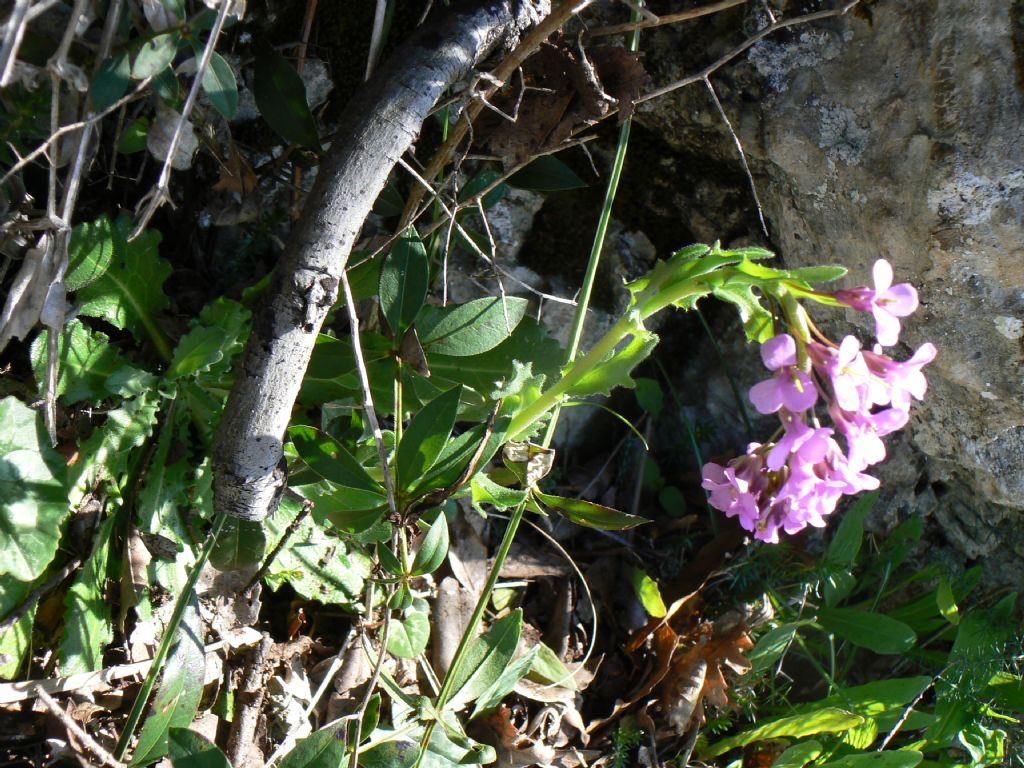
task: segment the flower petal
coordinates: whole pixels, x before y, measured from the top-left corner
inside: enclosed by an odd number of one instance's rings
[[[772,378],[754,385],[749,391],[749,398],[757,410],[763,414],[768,414],[777,411],[783,404],[779,383],[776,378]]]
[[[796,360],[796,345],[794,339],[788,334],[780,334],[762,344],[760,350],[763,362],[768,369],[775,371],[782,367],[795,364]]]
[[[884,259],[880,259],[875,262],[873,269],[874,289],[876,293],[881,293],[885,291],[892,285],[893,273],[891,265]]]
[[[785,380],[779,380],[778,389],[783,403],[791,412],[798,413],[804,411],[813,406],[817,400],[817,391],[814,384],[809,375],[801,371],[794,370],[795,375],[787,376]]]
[[[917,290],[908,283],[901,283],[891,287],[876,299],[887,311],[898,317],[905,317],[913,313],[919,307],[919,300]]]
[[[876,337],[879,344],[883,346],[894,346],[898,341],[901,326],[899,319],[882,308],[876,306],[873,311],[876,327]]]

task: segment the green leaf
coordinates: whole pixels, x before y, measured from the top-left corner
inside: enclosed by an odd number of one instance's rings
[[[113,224],[105,214],[93,221],[81,223],[73,227],[68,246],[69,263],[64,282],[68,291],[77,291],[102,276],[110,266],[114,253],[114,239]]]
[[[100,670],[103,665],[102,653],[113,638],[109,601],[107,597],[106,584],[108,556],[116,517],[111,515],[101,523],[92,552],[77,575],[65,598],[66,614],[63,634],[60,645],[60,673],[65,676]]]
[[[401,215],[405,206],[405,200],[394,184],[389,182],[384,188],[379,195],[373,206],[372,210],[376,215],[387,218]],[[350,274],[350,283],[354,282]]]
[[[174,727],[185,728],[192,723],[198,711],[203,691],[202,681],[205,674],[205,657],[203,643],[203,627],[196,598],[192,596],[179,629],[177,641],[164,668],[159,689],[155,695],[137,742],[131,765],[136,766],[149,764],[168,753],[168,729]]]
[[[432,468],[445,447],[454,426],[463,389],[460,385],[440,395],[422,408],[412,420],[403,434],[396,453],[396,463],[399,489],[409,490]]]
[[[350,488],[369,492],[379,497],[382,503],[386,495],[383,487],[372,478],[367,471],[349,451],[330,436],[310,426],[296,425],[288,428],[288,433],[299,456],[319,476],[342,488]]]
[[[266,535],[262,524],[254,521],[231,518],[224,524],[209,558],[210,563],[219,570],[238,570],[260,563],[266,547]]]
[[[510,337],[523,318],[528,307],[528,300],[511,296],[503,301],[500,297],[490,297],[444,308],[430,308],[417,324],[420,341],[426,352],[443,354],[455,357],[468,357],[481,354],[494,348]]]
[[[109,378],[124,368],[130,367],[127,359],[113,346],[108,343],[108,337],[101,333],[92,331],[76,319],[67,323],[58,340],[58,374],[56,392],[67,405],[83,401],[97,402],[112,394],[106,385]],[[31,344],[30,354],[32,366],[41,392],[45,384],[47,364],[49,329],[44,329]]]
[[[829,566],[839,569],[849,568],[854,565],[863,540],[863,521],[867,513],[873,508],[879,497],[878,492],[870,492],[862,495],[843,516],[834,536],[827,549],[825,559]]]
[[[97,112],[102,112],[110,107],[122,98],[126,93],[131,81],[131,69],[127,52],[121,52],[103,62],[93,78],[90,89],[90,98],[93,110]]]
[[[13,680],[19,677],[23,663],[32,646],[32,631],[36,609],[33,605],[21,618],[0,635],[0,680]],[[0,578],[0,616],[6,618],[15,609],[22,605],[34,584],[30,582],[20,581],[10,578]]]
[[[481,472],[475,475],[471,481],[472,499],[472,504],[476,507],[483,504],[489,504],[499,510],[506,510],[516,506],[524,501],[527,495],[527,491],[507,488],[494,482],[485,473]]]
[[[923,761],[923,756],[921,752],[910,750],[893,750],[880,752],[870,752],[859,754],[847,755],[839,759],[821,764],[818,768],[912,768]]]
[[[515,653],[522,627],[522,609],[517,609],[506,616],[496,621],[485,634],[472,640],[460,666],[454,673],[455,677],[451,689],[453,693],[446,705],[446,710],[458,711],[485,693],[499,680]]]
[[[381,310],[395,338],[400,339],[413,324],[425,302],[429,280],[429,263],[425,247],[414,230],[409,228],[395,243],[384,262],[380,276],[379,291]]]
[[[476,455],[485,432],[485,425],[479,424],[449,440],[429,471],[416,481],[412,490],[413,494],[420,495],[437,488],[447,488],[459,478],[472,458]],[[510,421],[504,417],[499,417],[486,444],[480,453],[478,466],[486,466],[493,457],[504,441],[505,431]]]
[[[780,625],[765,632],[758,640],[754,648],[746,655],[752,666],[749,674],[753,678],[773,667],[790,646],[799,628],[811,624],[809,620]]]
[[[700,753],[702,759],[715,757],[736,748],[768,739],[787,738],[799,738],[820,733],[831,733],[842,732],[863,722],[865,718],[854,713],[842,709],[829,707],[810,713],[774,719],[710,745]]]
[[[195,327],[181,338],[175,350],[170,364],[164,377],[169,381],[207,370],[225,357],[222,345],[224,341],[224,331],[219,329],[200,325]]]
[[[838,265],[817,265],[790,269],[786,271],[790,277],[796,279],[810,283],[817,283],[830,282],[838,279],[846,275],[849,271],[846,267]]]
[[[199,734],[186,728],[179,728],[175,727],[168,730],[169,759],[174,768],[231,768],[230,762],[218,747]]]
[[[748,341],[762,343],[774,336],[773,319],[771,313],[764,307],[750,284],[739,283],[735,284],[721,284],[713,288],[713,294],[719,299],[733,304],[738,310]]]
[[[960,621],[959,608],[958,608],[951,584],[947,576],[942,576],[936,591],[936,598],[937,606],[941,615],[953,625],[958,625]]]
[[[582,526],[604,530],[621,530],[631,528],[649,522],[647,519],[629,514],[592,502],[547,494],[534,490],[533,495],[546,506],[554,510],[572,522]]]
[[[509,185],[523,189],[545,192],[561,191],[588,187],[586,183],[562,161],[552,155],[544,155],[534,160],[522,169],[511,176],[507,181]]]
[[[416,554],[409,575],[420,576],[434,572],[444,561],[448,554],[449,542],[449,530],[445,514],[441,511],[434,522],[428,530],[419,549]]]
[[[41,415],[26,406],[14,397],[8,397],[0,402],[0,480],[0,575],[22,581],[32,581],[42,574],[56,554],[61,525],[68,512],[67,492],[64,484],[66,472],[63,457],[49,447]]]
[[[151,86],[154,92],[167,104],[173,108],[177,109],[180,105],[181,90],[180,86],[180,82],[175,72],[172,67],[167,67],[155,75],[151,82]]]
[[[644,570],[634,567],[629,568],[630,578],[634,591],[644,608],[650,616],[657,618],[664,617],[667,613],[667,608],[664,603],[657,584]]]
[[[816,759],[823,752],[822,744],[814,739],[791,746],[778,756],[771,768],[801,768]]]
[[[306,99],[305,87],[301,78],[293,67],[282,55],[266,44],[258,44],[255,48],[255,65],[253,92],[257,108],[271,128],[287,141],[320,151],[321,147],[316,123]]]
[[[339,768],[346,764],[347,743],[345,738],[347,727],[345,722],[325,727],[298,741],[293,749],[281,759],[278,768]]]
[[[483,692],[477,697],[473,711],[470,717],[474,718],[483,713],[496,708],[507,695],[512,692],[519,681],[528,674],[540,650],[540,645],[533,645],[527,653],[508,664],[497,679]]]
[[[132,78],[140,80],[153,76],[165,69],[172,63],[177,51],[177,45],[180,40],[180,34],[176,32],[170,32],[157,35],[143,43],[136,56],[132,68]]]
[[[912,628],[904,623],[883,614],[852,608],[821,608],[818,612],[818,620],[825,629],[847,640],[855,646],[866,648],[880,654],[904,654],[915,646],[917,638]]]
[[[201,81],[202,86],[213,105],[222,116],[228,120],[232,119],[236,113],[239,99],[236,78],[229,64],[220,54],[213,52],[212,57]],[[195,45],[196,53],[196,62],[202,55],[201,48]]]
[[[415,599],[411,607],[406,610],[400,619],[393,618],[391,623],[387,646],[387,651],[393,655],[402,658],[414,658],[425,650],[430,636],[430,620],[429,609],[425,601],[421,599]]]
[[[625,346],[614,352],[605,360],[587,371],[567,389],[566,398],[577,398],[597,394],[609,395],[613,389],[620,387],[632,388],[636,385],[630,374],[635,367],[650,355],[658,341],[658,335],[642,329],[636,331]]]
[[[109,269],[97,279],[77,292],[76,301],[81,302],[80,315],[101,318],[118,328],[130,330],[137,340],[162,336],[155,319],[156,314],[170,305],[162,289],[163,283],[172,271],[170,265],[158,257],[157,251],[161,238],[159,232],[147,231],[131,242],[126,241],[132,222],[124,215],[114,223],[113,234],[114,253]]]
[[[657,381],[647,378],[637,378],[635,381],[635,392],[639,405],[652,417],[656,419],[661,415],[663,409],[664,397],[663,391]]]
[[[330,534],[309,515],[291,534],[288,546],[284,547],[269,566],[268,573],[286,573],[286,579],[298,595],[305,599],[319,601],[325,604],[351,606],[361,600],[365,582],[371,571],[372,563],[365,553],[347,544],[343,538]],[[273,549],[301,510],[301,504],[287,497],[282,500],[278,513],[264,520],[268,538],[268,550]]]
[[[150,118],[141,115],[125,127],[117,144],[117,152],[126,155],[145,151],[148,133],[151,125]]]
[[[574,675],[552,649],[542,641],[539,645],[539,649],[529,674],[530,678],[541,683],[552,684],[575,691],[577,687]]]

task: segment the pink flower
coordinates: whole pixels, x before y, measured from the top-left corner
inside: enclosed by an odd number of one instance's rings
[[[897,362],[883,354],[880,347],[876,347],[874,351],[865,351],[863,355],[874,380],[880,383],[880,387],[873,387],[873,403],[880,405],[890,404],[894,407],[904,410],[908,410],[913,399],[922,400],[927,392],[927,380],[921,369],[935,358],[937,351],[933,344],[926,342],[919,347],[910,359],[903,362]]]
[[[871,311],[875,320],[877,341],[884,346],[892,346],[897,343],[901,327],[899,318],[912,314],[918,307],[919,301],[916,289],[908,283],[892,284],[893,274],[891,265],[885,259],[878,259],[873,267],[874,290],[864,287],[836,291],[834,295],[836,299],[859,311]]]
[[[777,372],[774,377],[754,385],[749,392],[750,399],[759,412],[766,414],[775,412],[784,406],[793,413],[799,413],[813,406],[817,399],[817,391],[810,375],[796,367],[796,343],[789,334],[779,334],[761,345],[761,353],[764,364],[769,370]]]

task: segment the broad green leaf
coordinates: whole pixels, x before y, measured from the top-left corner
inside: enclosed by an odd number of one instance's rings
[[[246,520],[231,518],[224,524],[209,558],[210,563],[219,570],[239,570],[260,562],[266,549],[266,535],[262,523]]]
[[[527,653],[508,664],[501,673],[496,681],[477,697],[472,714],[471,719],[498,706],[505,697],[514,690],[516,685],[531,669],[540,649],[540,645],[534,645]]]
[[[384,188],[379,195],[373,206],[372,210],[376,215],[387,218],[398,216],[403,212],[405,205],[405,200],[395,185],[389,182]],[[349,274],[351,284],[353,282],[351,274]]]
[[[879,752],[868,752],[860,754],[848,755],[838,759],[821,764],[819,768],[912,768],[917,765],[924,759],[921,752],[910,750],[890,750]]]
[[[699,753],[702,759],[715,757],[736,748],[768,739],[789,738],[799,738],[820,733],[833,733],[842,732],[863,722],[865,718],[852,712],[837,708],[824,708],[811,713],[774,719],[710,745]]]
[[[759,637],[755,647],[750,651],[746,655],[752,666],[750,674],[752,678],[775,666],[778,661],[790,646],[799,628],[813,623],[809,621],[796,622],[784,624],[769,630]]]
[[[176,643],[166,662],[159,687],[149,708],[149,712],[138,738],[131,764],[135,766],[148,765],[168,753],[168,729],[173,727],[186,728],[192,723],[198,711],[203,692],[202,682],[205,672],[205,657],[203,643],[203,627],[196,598],[192,595],[179,629]]]
[[[575,678],[572,672],[549,646],[542,642],[538,645],[538,652],[529,672],[529,677],[538,682],[549,684],[555,684],[561,687],[576,691],[577,687]]]
[[[507,488],[494,482],[484,473],[480,472],[471,480],[472,502],[474,506],[488,504],[500,510],[506,510],[516,506],[526,499],[527,491]]]
[[[65,676],[80,673],[97,671],[103,667],[102,652],[113,639],[110,605],[106,588],[108,558],[116,517],[111,515],[101,523],[92,552],[77,575],[64,601],[67,609],[63,634],[60,645],[60,673]]]
[[[507,183],[511,186],[535,191],[550,192],[583,188],[589,186],[563,162],[553,155],[544,155],[534,160],[522,169],[508,178]]]
[[[656,581],[640,568],[632,567],[629,570],[630,578],[634,591],[647,613],[654,618],[660,618],[666,615],[667,609],[662,598]]]
[[[939,611],[943,617],[953,625],[958,625],[960,621],[959,611],[953,591],[952,586],[947,576],[943,576],[940,581],[936,591],[936,600]]]
[[[458,711],[485,693],[499,680],[515,653],[522,627],[522,609],[517,609],[506,616],[496,621],[485,634],[471,641],[460,667],[454,671],[453,693],[446,705],[446,710]]]
[[[447,443],[455,422],[463,388],[458,386],[442,394],[423,407],[410,423],[403,434],[396,453],[396,464],[399,488],[407,490],[413,487],[434,465]]]
[[[737,308],[748,341],[762,343],[774,336],[773,319],[771,313],[765,308],[751,285],[742,283],[732,284],[725,283],[714,287],[713,292],[714,296],[721,300],[732,304]]]
[[[972,758],[972,768],[986,766],[1005,766],[1007,732],[1001,729],[985,727],[982,723],[975,720],[962,729],[957,735],[958,742],[965,748]]]
[[[258,44],[255,49],[255,68],[253,86],[253,93],[257,107],[268,124],[286,141],[319,151],[321,147],[316,123],[308,104],[303,81],[294,68],[282,55],[266,44]]]
[[[147,147],[147,138],[151,125],[151,120],[145,116],[140,116],[127,125],[122,132],[117,145],[117,151],[121,154],[127,155],[144,151]]]
[[[297,594],[306,599],[319,601],[326,604],[349,606],[361,600],[366,578],[371,573],[372,564],[369,557],[357,548],[350,548],[342,538],[329,534],[309,515],[302,521],[289,538],[289,544],[280,551],[274,561],[269,564],[268,574],[285,573],[288,581]],[[268,536],[267,549],[272,550],[301,510],[301,505],[286,496],[282,501],[278,512],[264,521]]]
[[[12,680],[18,678],[25,658],[32,646],[32,630],[36,609],[33,605],[21,618],[0,635],[0,680]],[[0,578],[0,616],[6,618],[14,610],[23,604],[34,583],[6,578]]]
[[[155,75],[168,67],[175,57],[180,36],[178,32],[167,32],[156,36],[144,42],[136,55],[131,72],[133,79],[141,80]]]
[[[534,490],[533,495],[542,503],[578,525],[605,530],[621,530],[631,528],[649,522],[647,519],[629,514],[592,502],[547,494]]]
[[[822,753],[822,744],[814,739],[791,746],[778,756],[771,768],[801,768],[816,759]]]
[[[982,694],[981,699],[992,699],[997,708],[1007,708],[1024,715],[1024,680],[1021,676],[1007,672],[998,672],[989,682]]]
[[[94,111],[102,112],[120,100],[125,94],[131,82],[131,68],[127,52],[122,52],[104,61],[94,76],[90,88],[90,100]]]
[[[419,743],[424,733],[421,727],[408,732],[398,731],[379,727],[371,737],[376,746],[360,754],[360,768],[412,768],[415,764],[422,768],[461,768],[465,766],[495,763],[497,756],[492,747],[474,741],[458,733],[452,723],[442,720],[442,727],[437,727],[433,732],[426,752],[420,761]]]
[[[165,374],[165,378],[170,381],[206,370],[224,358],[224,332],[216,328],[201,325],[195,327],[182,337],[174,351],[172,360]]]
[[[446,488],[452,484],[460,477],[470,461],[477,452],[485,431],[484,425],[478,425],[450,439],[430,470],[417,481],[412,492],[419,495],[436,488]],[[497,422],[481,453],[478,466],[485,466],[493,457],[504,440],[504,431],[508,424],[508,419],[501,417]]]
[[[343,722],[327,726],[298,741],[293,749],[283,757],[278,764],[278,768],[338,768],[347,764],[346,755],[348,748],[346,740],[347,723]]]
[[[447,556],[449,544],[449,530],[445,514],[441,511],[434,522],[429,528],[415,557],[410,570],[411,576],[421,576],[435,571],[444,561]]]
[[[77,291],[100,277],[109,267],[114,253],[113,224],[105,214],[93,221],[81,223],[73,227],[68,246],[69,263],[64,282],[68,291]]]
[[[848,268],[838,265],[817,265],[786,270],[790,277],[810,283],[817,283],[830,282],[845,276],[848,272]]]
[[[201,735],[186,728],[171,727],[168,732],[169,759],[173,768],[231,768],[231,764],[220,749]]]
[[[620,387],[633,388],[635,383],[630,374],[632,370],[651,354],[658,341],[658,335],[645,330],[637,330],[624,347],[614,352],[605,360],[584,373],[577,381],[573,382],[566,392],[566,398],[577,398],[598,394],[609,395],[613,389]]]
[[[430,618],[429,609],[425,601],[421,599],[415,599],[411,607],[406,610],[400,618],[392,617],[387,646],[388,653],[401,658],[415,658],[426,648],[430,635]]]
[[[413,324],[425,302],[429,281],[429,263],[425,247],[414,230],[409,229],[397,240],[383,263],[379,285],[379,293],[381,310],[395,339],[400,339]]]
[[[505,298],[494,297],[475,300],[465,304],[443,308],[430,308],[417,323],[420,341],[428,355],[435,353],[456,357],[469,357],[481,354],[494,348],[510,337],[523,318],[528,307],[528,300],[515,297]]]
[[[635,383],[636,388],[635,392],[637,400],[641,407],[656,420],[661,414],[664,402],[664,394],[660,386],[656,380],[647,378],[636,378]]]
[[[131,367],[128,361],[115,346],[111,345],[107,336],[99,332],[91,330],[76,319],[67,323],[58,339],[58,374],[56,392],[68,405],[83,401],[95,402],[107,398],[111,393],[106,385],[109,378],[124,368]],[[44,329],[31,344],[30,354],[33,368],[40,391],[45,387],[47,365],[49,329]]]
[[[0,474],[0,576],[26,582],[36,579],[47,567],[56,553],[61,532],[60,527],[68,511],[65,462],[62,456],[49,447],[42,416],[12,396],[0,401]]]
[[[170,265],[158,257],[157,251],[161,236],[156,231],[146,231],[129,244],[127,240],[132,221],[123,216],[114,223],[113,232],[114,253],[109,268],[100,277],[77,292],[75,299],[82,304],[79,314],[103,319],[116,327],[129,330],[139,340],[160,335],[155,316],[170,303],[161,287],[171,272]]]
[[[289,428],[288,433],[297,452],[306,464],[319,476],[342,488],[350,488],[369,492],[384,500],[384,490],[350,452],[330,436],[310,426],[296,425]]]
[[[825,559],[829,566],[841,569],[853,566],[860,549],[863,538],[863,521],[867,513],[873,508],[879,497],[878,492],[870,492],[862,495],[844,514],[834,536],[827,549]]]
[[[151,87],[154,93],[168,105],[177,110],[180,105],[181,99],[181,84],[173,68],[169,66],[156,74],[151,81]]]
[[[913,630],[906,624],[883,614],[852,608],[821,608],[818,612],[818,620],[824,628],[856,646],[866,648],[880,654],[904,654],[915,646],[917,639]]]
[[[869,718],[863,722],[849,729],[840,736],[840,743],[844,744],[859,750],[864,750],[873,744],[878,735],[879,727],[876,720]]]
[[[228,62],[219,54],[214,52],[202,79],[202,86],[213,105],[222,116],[228,120],[232,119],[236,113],[239,99],[236,78]],[[201,49],[197,46],[196,61],[202,54]]]

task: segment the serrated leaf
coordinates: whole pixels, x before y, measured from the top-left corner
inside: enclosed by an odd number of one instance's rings
[[[555,496],[534,490],[533,495],[547,507],[557,512],[572,522],[582,526],[604,530],[624,530],[649,522],[647,519],[621,512],[612,508],[584,500]]]
[[[865,718],[852,712],[832,707],[805,714],[774,719],[715,743],[700,752],[701,758],[706,759],[720,755],[732,749],[768,739],[785,738],[799,738],[820,733],[831,733],[842,732],[863,722]]]
[[[298,741],[293,749],[283,757],[278,764],[279,768],[339,768],[346,763],[346,754],[348,746],[346,740],[346,723],[342,723],[329,725]]]
[[[220,749],[201,735],[186,728],[178,728],[174,727],[169,729],[168,736],[169,757],[171,764],[174,768],[231,768],[231,764]]]
[[[201,84],[212,104],[223,117],[228,120],[232,119],[236,113],[239,99],[236,78],[229,64],[220,54],[213,52],[208,66],[203,75]],[[201,47],[195,46],[197,62],[202,54]]]
[[[722,284],[713,288],[713,293],[715,297],[732,304],[737,308],[748,341],[762,343],[774,335],[772,314],[761,304],[760,298],[754,293],[753,286],[746,284]]]
[[[391,654],[400,658],[414,658],[424,651],[429,640],[431,627],[430,622],[429,610],[425,601],[421,599],[415,599],[412,606],[405,611],[401,617],[392,619],[387,646],[387,651]]]
[[[630,578],[634,591],[647,613],[654,618],[664,617],[667,613],[667,608],[662,598],[656,581],[640,568],[632,567],[629,570]]]
[[[49,447],[42,416],[12,396],[0,401],[0,479],[0,574],[21,581],[33,581],[46,569],[56,553],[61,531],[60,527],[68,511],[67,494],[64,483],[66,472],[63,457]]]
[[[81,302],[80,315],[100,318],[119,328],[129,330],[138,340],[161,335],[154,316],[170,304],[162,289],[163,283],[172,271],[170,265],[158,257],[158,246],[162,237],[156,231],[147,231],[131,242],[126,241],[132,224],[127,217],[120,217],[113,226],[114,253],[108,270],[97,279],[77,292],[76,301]]]
[[[134,79],[141,80],[155,75],[169,66],[175,57],[177,50],[177,45],[180,40],[180,34],[176,32],[170,32],[157,35],[143,43],[138,52],[133,63],[131,73]]]
[[[426,352],[464,358],[482,354],[494,348],[510,337],[525,315],[528,305],[528,300],[515,297],[490,297],[444,308],[429,308],[417,323],[420,341]]]
[[[266,549],[266,535],[262,523],[246,520],[231,518],[224,524],[209,558],[210,564],[220,570],[239,570],[260,562]]]
[[[412,325],[425,302],[429,281],[429,263],[425,247],[414,230],[409,229],[396,241],[383,264],[379,284],[379,293],[381,310],[395,338],[401,338]]]
[[[223,331],[208,326],[197,326],[181,338],[175,350],[170,364],[165,374],[165,378],[170,381],[206,370],[224,358],[224,352],[222,346],[224,339]]]
[[[589,185],[584,181],[562,161],[553,155],[542,155],[508,178],[507,183],[511,186],[534,191],[551,192],[584,188]]]
[[[614,352],[605,360],[587,371],[569,387],[565,394],[569,398],[578,398],[598,394],[609,395],[613,389],[620,387],[632,388],[636,385],[630,374],[632,370],[651,354],[658,341],[658,335],[645,330],[637,330],[625,346]]]
[[[58,373],[56,393],[68,405],[83,401],[97,402],[112,394],[107,385],[108,379],[123,369],[131,367],[127,359],[110,342],[106,335],[89,329],[76,319],[67,323],[58,339]],[[44,329],[31,344],[30,354],[33,370],[41,392],[45,384],[47,364],[49,329]]]
[[[77,291],[100,277],[109,268],[114,252],[114,241],[113,224],[105,214],[93,221],[81,223],[73,227],[68,246],[69,263],[64,282],[67,291]]]
[[[288,433],[298,454],[314,473],[337,486],[370,492],[383,500],[385,496],[384,488],[370,476],[368,472],[348,450],[329,435],[310,426],[296,425],[288,428]]]
[[[818,620],[825,629],[847,640],[854,645],[868,649],[880,654],[904,654],[915,646],[917,639],[913,629],[904,623],[883,614],[852,608],[821,608],[818,612]]]
[[[99,69],[93,77],[90,89],[90,100],[94,111],[102,112],[120,100],[126,93],[131,81],[131,68],[127,52],[121,52],[103,62]]]
[[[515,653],[522,627],[522,609],[517,609],[495,622],[486,633],[472,640],[463,658],[463,662],[455,672],[451,689],[453,693],[446,705],[446,711],[457,711],[474,701],[498,681]]]
[[[110,546],[116,518],[112,514],[101,523],[92,552],[77,575],[65,598],[66,612],[63,634],[60,645],[60,673],[65,676],[100,670],[103,665],[102,652],[113,639],[110,606],[106,591],[107,565]]]
[[[410,572],[411,576],[421,576],[435,571],[444,561],[447,556],[449,545],[449,530],[446,517],[442,510],[428,530],[415,556]]]
[[[403,434],[396,453],[396,464],[399,488],[409,490],[432,468],[446,445],[455,422],[463,388],[459,386],[442,394],[423,407],[412,420]]]
[[[172,727],[185,728],[192,723],[198,711],[203,692],[202,682],[205,672],[205,657],[203,643],[203,627],[199,612],[197,600],[193,594],[186,609],[179,629],[176,643],[166,662],[160,683],[137,741],[131,765],[136,766],[149,764],[168,753],[168,730]]]
[[[530,670],[540,650],[540,645],[534,645],[522,656],[508,664],[497,679],[482,693],[477,697],[473,711],[470,716],[471,719],[498,706],[505,697],[514,690],[516,685]]]
[[[316,122],[308,105],[303,81],[294,68],[282,55],[266,44],[261,44],[256,47],[253,93],[258,110],[271,128],[287,141],[319,151],[321,147]]]
[[[365,581],[369,576],[372,564],[368,556],[357,549],[351,549],[342,538],[330,534],[311,517],[306,517],[291,535],[288,546],[282,549],[268,569],[269,573],[288,573],[287,580],[300,597],[328,604],[350,606],[361,599]],[[298,503],[286,497],[282,502],[277,513],[264,521],[268,536],[267,547],[273,549],[302,508]]]

